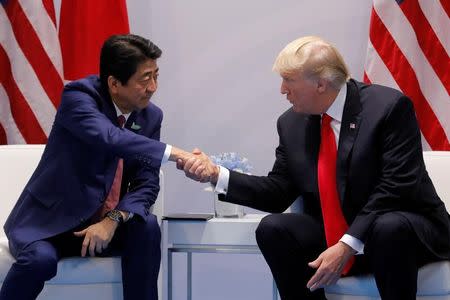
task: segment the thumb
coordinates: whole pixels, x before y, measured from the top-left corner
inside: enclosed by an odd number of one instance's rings
[[[84,230],[76,232],[74,232],[74,235],[78,237],[84,236],[86,234],[86,230],[88,229],[84,229]]]
[[[308,263],[308,266],[313,267],[311,268],[317,269],[320,265],[322,261],[322,259],[320,256],[315,260],[313,261]]]
[[[182,170],[184,166],[183,160],[179,159],[177,159],[176,164],[177,169]]]
[[[192,151],[192,153],[198,155],[202,153],[202,151],[198,148],[194,148]]]

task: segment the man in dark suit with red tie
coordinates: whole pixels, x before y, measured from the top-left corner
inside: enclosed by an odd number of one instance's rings
[[[100,76],[92,76],[72,82],[65,87],[50,135],[41,160],[3,227],[9,240],[10,252],[17,259],[4,280],[0,294],[0,300],[34,300],[41,291],[45,282],[56,275],[58,259],[68,256],[122,255],[123,296],[125,300],[157,300],[157,279],[160,262],[160,230],[156,218],[149,210],[156,199],[159,191],[159,172],[161,164],[168,160],[185,159],[193,155],[159,141],[163,112],[149,100],[157,88],[158,69],[157,61],[162,51],[149,40],[132,34],[111,36],[102,47],[100,61]]]
[[[283,49],[275,61],[274,68],[282,77],[281,91],[293,106],[278,118],[279,145],[276,150],[276,158],[272,171],[266,176],[252,176],[238,173],[212,165],[206,170],[197,167],[202,163],[193,158],[177,164],[193,179],[212,182],[223,201],[235,203],[274,213],[263,218],[256,232],[257,242],[273,274],[283,300],[314,299],[325,299],[323,287],[335,283],[341,275],[373,272],[382,299],[403,300],[416,299],[418,268],[426,263],[450,258],[450,235],[449,216],[443,203],[437,195],[425,168],[422,154],[421,137],[412,102],[399,91],[378,85],[367,85],[351,79],[345,63],[335,47],[318,37],[303,37],[292,42]],[[302,214],[282,213],[299,195],[303,200],[304,210]]]

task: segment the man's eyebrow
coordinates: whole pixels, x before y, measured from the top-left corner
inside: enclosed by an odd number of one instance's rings
[[[158,73],[159,72],[159,68],[157,68],[157,69],[146,72],[142,75],[146,76],[154,73]]]

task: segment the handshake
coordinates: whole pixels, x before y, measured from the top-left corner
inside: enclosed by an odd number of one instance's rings
[[[183,170],[186,176],[196,181],[203,182],[209,182],[216,185],[218,179],[220,168],[215,164],[211,160],[208,156],[199,149],[196,148],[190,153],[175,147],[172,147],[171,155],[168,160],[176,162],[176,166],[179,170]]]

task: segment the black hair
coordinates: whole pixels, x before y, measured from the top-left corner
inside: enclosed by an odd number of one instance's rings
[[[162,52],[156,45],[149,40],[137,35],[129,34],[124,35],[114,35],[108,38],[104,43],[101,50],[100,59],[100,79],[103,86],[107,87],[108,83],[107,82],[109,76],[113,76],[117,79],[124,85],[126,85],[129,79],[136,71],[139,64],[149,59],[156,60],[161,56]]]

